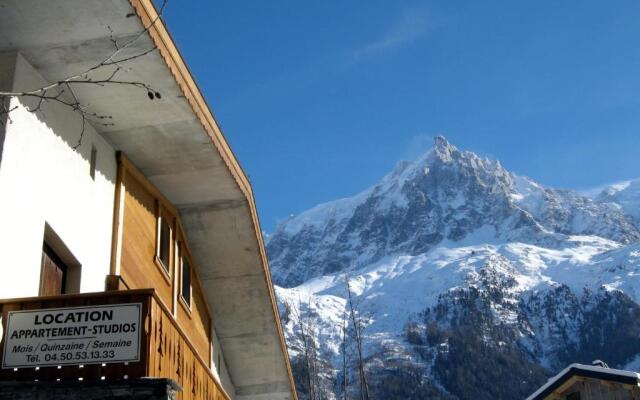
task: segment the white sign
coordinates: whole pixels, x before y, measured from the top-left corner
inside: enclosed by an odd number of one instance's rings
[[[22,311],[9,311],[4,339],[3,368],[12,368],[84,364],[131,362],[139,361],[141,318],[141,303],[126,304]]]

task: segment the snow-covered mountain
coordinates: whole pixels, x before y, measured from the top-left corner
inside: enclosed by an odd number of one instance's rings
[[[323,204],[281,223],[268,241],[268,251],[273,279],[277,284],[288,287],[298,285],[313,277],[360,268],[391,254],[419,255],[439,245],[444,246],[485,243],[501,243],[515,241],[554,247],[559,246],[567,235],[595,235],[622,243],[630,243],[640,240],[640,232],[629,216],[618,207],[607,203],[594,201],[573,191],[551,189],[506,171],[499,162],[481,158],[471,152],[459,151],[442,137],[437,137],[433,149],[414,162],[400,162],[393,171],[372,187],[353,197]]]
[[[616,366],[632,365],[640,351],[640,231],[634,221],[633,191],[618,190],[592,200],[573,191],[552,189],[505,170],[499,163],[456,148],[439,136],[432,150],[413,162],[403,162],[374,186],[353,197],[323,204],[281,223],[266,243],[281,308],[291,356],[301,358],[306,339],[301,319],[313,321],[311,335],[324,364],[326,378],[334,393],[340,393],[341,371],[345,314],[349,309],[349,291],[365,329],[363,342],[373,392],[380,398],[498,398],[523,397],[555,371],[570,362],[601,358]]]
[[[612,203],[620,207],[625,212],[634,217],[636,223],[640,223],[640,178],[614,184],[607,187],[596,197],[596,200],[600,202]]]

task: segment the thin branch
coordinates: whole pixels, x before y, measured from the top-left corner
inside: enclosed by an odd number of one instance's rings
[[[5,125],[5,121],[3,119],[4,116],[6,116],[9,123],[11,123],[10,113],[19,107],[16,106],[9,108],[7,99],[0,99],[0,103],[2,107],[2,109],[0,109],[0,126],[4,126]]]
[[[82,123],[81,130],[77,144],[72,148],[75,150],[80,147],[85,132],[87,119],[83,108],[81,107],[79,102],[72,88],[68,83],[67,85],[67,89],[68,88],[70,93],[73,98],[76,105],[76,111],[79,111],[82,118]]]
[[[71,86],[81,84],[88,84],[100,86],[115,85],[121,85],[132,86],[146,91],[149,99],[161,99],[161,94],[148,83],[115,79],[118,73],[123,70],[121,64],[144,56],[156,50],[156,46],[122,58],[117,58],[122,51],[130,47],[146,34],[162,16],[168,0],[164,0],[156,17],[135,36],[124,44],[119,44],[112,28],[108,25],[109,39],[114,49],[109,55],[96,64],[79,73],[67,77],[33,90],[17,92],[0,92],[0,124],[4,124],[2,117],[6,115],[10,122],[9,114],[19,106],[8,108],[6,100],[13,97],[32,98],[38,98],[37,103],[32,107],[25,107],[27,111],[34,113],[40,111],[45,103],[52,102],[60,104],[79,114],[81,118],[81,129],[79,142],[72,148],[76,149],[82,144],[87,122],[96,123],[103,126],[109,126],[114,124],[106,121],[113,118],[109,116],[87,111],[88,106],[81,103]],[[94,79],[89,75],[112,66],[116,67],[106,78]],[[58,92],[54,95],[48,94],[54,89]],[[63,98],[68,93],[68,99]]]
[[[358,368],[360,380],[360,392],[361,400],[370,400],[369,390],[367,381],[365,361],[363,355],[362,344],[362,334],[364,330],[364,323],[361,319],[359,309],[359,304],[355,304],[352,294],[349,277],[345,273],[345,284],[347,292],[347,301],[349,308],[350,318],[352,322],[358,360]]]
[[[343,400],[347,400],[348,385],[347,366],[347,349],[346,345],[347,339],[347,312],[346,307],[343,311],[342,320],[342,341],[341,345],[342,355],[342,370],[343,378],[342,383],[343,393]]]
[[[101,65],[105,66],[118,65],[121,63],[132,60],[136,58],[138,58],[148,54],[156,50],[157,50],[157,46],[155,46],[142,52],[138,54],[114,61],[105,62]]]

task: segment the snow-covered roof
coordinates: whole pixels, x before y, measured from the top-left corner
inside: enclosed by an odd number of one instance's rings
[[[640,375],[635,372],[601,367],[574,363],[570,365],[555,376],[549,379],[546,384],[541,387],[525,400],[543,400],[570,379],[576,376],[603,380],[631,385],[638,385],[640,381]]]

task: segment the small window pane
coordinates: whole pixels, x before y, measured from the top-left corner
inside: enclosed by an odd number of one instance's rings
[[[186,303],[190,305],[191,303],[191,268],[187,260],[182,256],[182,269],[181,276],[182,281],[181,294]]]
[[[95,180],[95,176],[97,157],[97,150],[95,146],[91,146],[90,161],[90,177]]]
[[[169,272],[170,252],[170,228],[168,224],[164,218],[161,218],[160,227],[159,257],[160,260],[164,268]]]

